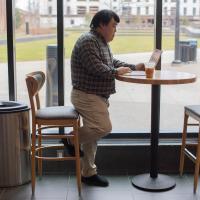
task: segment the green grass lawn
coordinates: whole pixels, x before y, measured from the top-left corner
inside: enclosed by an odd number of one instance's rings
[[[152,50],[154,45],[154,39],[152,34],[140,33],[142,34],[133,35],[129,36],[123,35],[116,35],[115,39],[110,44],[113,54],[120,54],[138,52],[147,52]],[[16,43],[16,60],[19,61],[24,61],[45,60],[46,58],[46,48],[48,44],[56,44],[56,39],[51,39],[47,40],[43,40],[35,41],[30,42]],[[70,57],[72,49],[77,39],[80,35],[82,33],[74,32],[70,32],[68,36],[66,37],[65,38],[65,57],[68,58]],[[163,50],[170,50],[174,49],[174,37],[169,35],[170,36],[163,36],[162,47],[163,45]],[[1,45],[0,48],[0,62],[6,62],[7,58],[6,45]],[[199,45],[200,41],[198,38],[198,43]],[[188,39],[186,38],[181,38],[184,39]]]
[[[132,53],[137,52],[145,52],[152,51],[152,50],[154,47],[154,39],[152,35],[145,35],[141,36],[135,35],[137,36],[117,36],[113,42],[111,44],[111,48],[114,54]],[[174,45],[173,37],[171,36],[167,36],[163,37],[163,46],[165,50],[173,49]]]

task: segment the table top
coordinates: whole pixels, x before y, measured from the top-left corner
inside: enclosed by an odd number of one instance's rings
[[[133,71],[131,74],[129,73],[122,75],[120,75],[116,76],[116,79],[121,81],[133,83],[149,84],[156,85],[160,85],[165,84],[163,85],[174,84],[181,84],[192,83],[196,81],[196,75],[194,74],[183,72],[171,71],[159,70],[155,70],[153,78],[146,78],[145,73],[144,71]]]

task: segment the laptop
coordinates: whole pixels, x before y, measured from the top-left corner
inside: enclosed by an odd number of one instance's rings
[[[152,52],[152,53],[148,62],[150,62],[154,64],[154,67],[156,67],[160,59],[162,52],[162,50],[156,49]],[[139,75],[144,76],[145,74],[145,72],[143,71],[132,71],[132,72],[124,74],[126,76],[141,76]]]
[[[160,59],[162,52],[162,50],[156,49],[155,49],[152,54],[149,60],[149,62],[151,62],[155,63],[155,66],[153,67],[156,67]]]

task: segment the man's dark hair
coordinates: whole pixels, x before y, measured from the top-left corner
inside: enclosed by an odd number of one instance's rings
[[[116,13],[111,10],[105,10],[107,9],[103,10],[102,10],[96,13],[92,19],[92,20],[90,24],[90,28],[96,29],[96,28],[100,26],[100,24],[107,25],[110,21],[112,18],[118,23],[120,22],[120,18],[119,17]]]

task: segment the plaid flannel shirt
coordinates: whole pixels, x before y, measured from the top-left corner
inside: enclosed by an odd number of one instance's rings
[[[115,80],[116,68],[121,66],[125,66],[129,67],[133,70],[135,70],[135,65],[128,64],[115,59],[112,55],[109,46],[101,35],[92,29],[91,31],[82,35],[77,41],[72,52],[71,61],[71,72],[72,84],[73,88],[83,91],[87,93],[94,94],[108,98],[111,94],[115,93]]]

